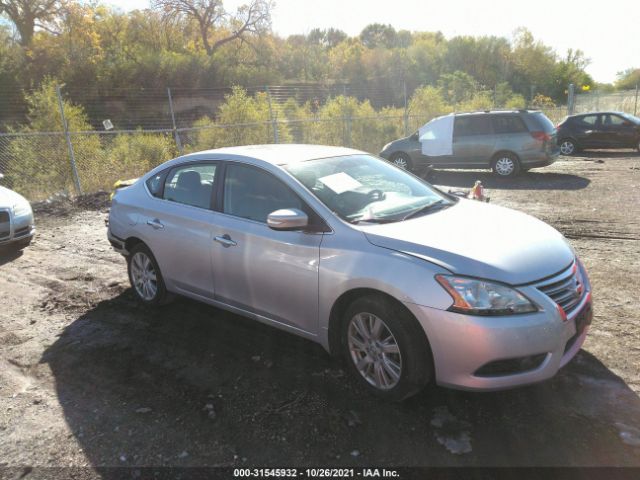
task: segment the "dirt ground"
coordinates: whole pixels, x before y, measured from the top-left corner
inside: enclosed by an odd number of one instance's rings
[[[552,224],[569,238],[589,270],[594,290],[595,319],[582,352],[553,379],[533,386],[495,393],[469,393],[433,387],[403,404],[387,404],[360,391],[335,360],[313,343],[187,299],[156,311],[138,305],[127,283],[125,261],[109,247],[104,223],[106,206],[96,198],[79,206],[40,207],[37,211],[37,238],[21,255],[0,256],[0,467],[51,466],[88,466],[98,470],[110,466],[386,466],[604,466],[640,464],[640,248],[640,155],[632,152],[596,152],[585,157],[563,158],[551,167],[535,170],[512,181],[501,181],[484,172],[437,171],[433,183],[447,188],[470,187],[477,178],[484,182],[493,203],[521,209]]]

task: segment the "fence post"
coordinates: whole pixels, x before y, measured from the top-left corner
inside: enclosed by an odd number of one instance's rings
[[[575,87],[573,83],[571,83],[568,87],[568,92],[567,111],[567,115],[571,115],[574,113],[575,91]]]
[[[404,135],[408,137],[408,105],[407,94],[406,79],[403,79],[404,101],[404,113],[403,117]]]
[[[634,112],[634,116],[637,115],[638,100],[639,88],[639,84],[636,84],[635,93],[635,97]]]
[[[78,194],[82,194],[82,191],[75,160],[75,156],[71,138],[65,116],[63,102],[61,94],[60,86],[56,84],[56,91],[63,127],[64,132],[69,153],[70,161],[75,187]]]
[[[177,126],[174,112],[171,92],[169,86],[167,89],[168,99],[173,131],[176,144],[179,154],[182,155],[183,153],[183,149],[179,133],[177,130]]]
[[[346,111],[347,105],[347,87],[346,83],[343,87],[343,100],[344,104],[343,111],[344,131],[345,135],[344,142],[346,147],[351,147],[351,118],[349,114],[348,116]]]
[[[277,112],[275,118],[274,115],[272,105],[272,100],[269,87],[267,85],[265,88],[266,90],[268,101],[270,119],[273,131],[274,141],[275,145],[279,143],[279,135],[277,121]]]

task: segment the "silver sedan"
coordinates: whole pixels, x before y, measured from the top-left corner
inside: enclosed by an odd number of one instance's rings
[[[304,145],[272,145],[225,148],[191,154],[164,163],[114,195],[107,236],[115,249],[126,256],[131,284],[142,303],[160,306],[177,293],[240,314],[318,342],[331,353],[343,356],[354,378],[373,393],[396,401],[414,394],[431,381],[456,388],[492,390],[533,383],[552,377],[581,347],[591,321],[591,288],[584,268],[563,236],[545,223],[517,211],[449,196],[409,173],[371,155],[347,148]]]

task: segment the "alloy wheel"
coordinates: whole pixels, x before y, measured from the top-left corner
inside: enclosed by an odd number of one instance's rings
[[[131,272],[132,282],[136,291],[141,298],[147,301],[150,301],[154,299],[158,290],[157,277],[154,266],[150,258],[143,252],[136,252],[131,261]]]
[[[563,155],[571,155],[575,152],[575,146],[572,141],[566,140],[562,142],[560,146],[560,150]]]
[[[508,157],[502,157],[497,160],[495,164],[495,169],[498,174],[502,176],[506,176],[510,175],[514,172],[516,167],[515,163],[513,159]]]
[[[351,358],[357,370],[368,383],[381,390],[388,390],[394,388],[400,380],[402,372],[402,359],[399,346],[391,331],[382,319],[370,313],[361,312],[355,315],[350,321],[348,328],[348,346]]]
[[[408,163],[406,159],[403,157],[402,156],[395,158],[393,161],[394,164],[399,167],[406,170],[408,169]]]

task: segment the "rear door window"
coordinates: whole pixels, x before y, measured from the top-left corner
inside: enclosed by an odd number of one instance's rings
[[[588,115],[579,118],[579,122],[585,126],[589,127],[593,127],[597,124],[598,116],[599,115]]]
[[[457,137],[461,137],[492,134],[492,128],[488,115],[469,115],[467,116],[463,116],[457,117],[455,121],[454,136]]]
[[[167,176],[164,186],[163,198],[170,201],[201,208],[210,209],[211,205],[214,183],[217,166],[214,162],[204,164],[193,164],[177,167],[171,170]]]
[[[493,127],[496,134],[526,133],[528,130],[524,122],[519,116],[515,115],[494,115],[492,118]]]

